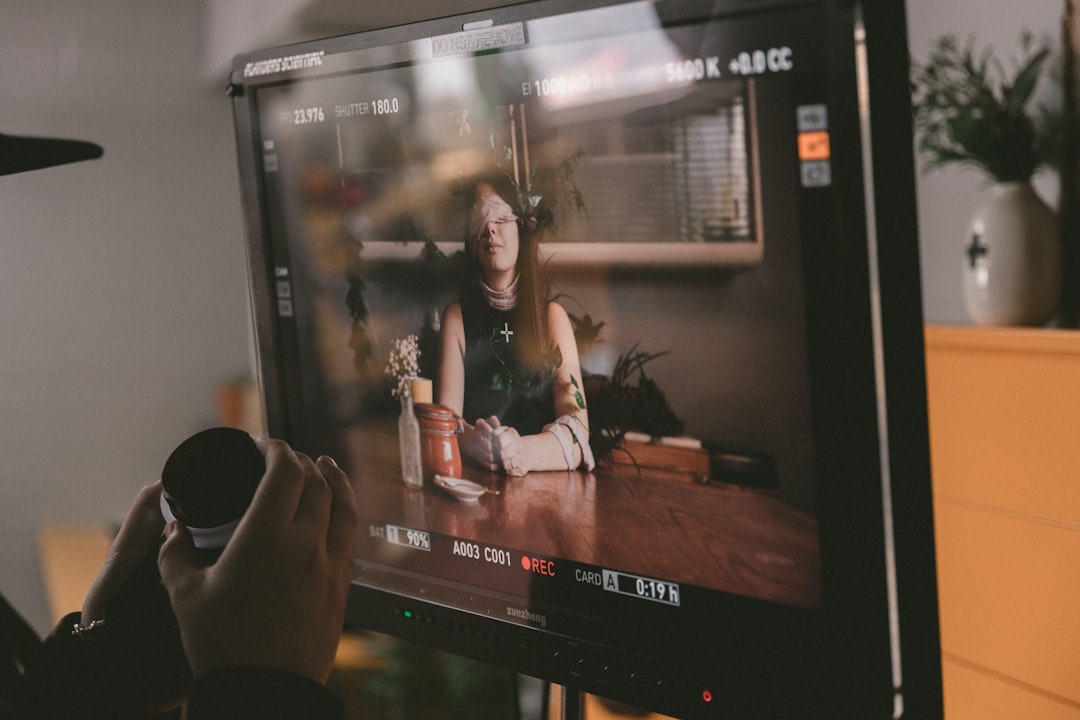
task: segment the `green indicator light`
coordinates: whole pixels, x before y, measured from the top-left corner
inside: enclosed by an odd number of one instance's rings
[[[404,617],[409,619],[413,618],[413,612],[409,610],[404,610],[403,613]]]

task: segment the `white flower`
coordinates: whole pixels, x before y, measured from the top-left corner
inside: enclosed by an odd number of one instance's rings
[[[412,334],[405,337],[393,340],[385,373],[395,378],[395,385],[391,390],[393,397],[404,397],[410,394],[410,380],[419,375],[419,365],[420,349],[417,335]]]

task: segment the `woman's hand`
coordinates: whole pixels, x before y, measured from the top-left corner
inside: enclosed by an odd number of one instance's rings
[[[461,437],[460,446],[465,455],[479,465],[492,472],[502,471],[511,476],[523,476],[529,471],[526,465],[524,447],[520,434],[514,427],[502,425],[497,417],[492,416],[486,419],[479,419],[472,428],[467,428]]]
[[[495,418],[495,425],[492,429],[492,443],[496,457],[501,465],[501,469],[508,475],[517,477],[524,476],[528,471],[525,459],[524,447],[521,436],[514,427],[501,425]]]
[[[493,441],[494,437],[494,428],[500,426],[497,418],[493,416],[487,419],[480,419],[471,427],[467,426],[460,437],[460,448],[465,456],[478,465],[492,472],[500,470],[500,466],[496,447]]]
[[[350,481],[331,459],[322,456],[317,463],[280,441],[260,441],[268,466],[249,508],[217,563],[204,568],[197,560],[190,533],[182,525],[171,523],[157,561],[180,627],[184,647],[195,677],[209,670],[230,666],[266,666],[294,672],[319,682],[327,680],[343,626],[346,598],[352,575],[353,539],[358,523],[358,513]]]

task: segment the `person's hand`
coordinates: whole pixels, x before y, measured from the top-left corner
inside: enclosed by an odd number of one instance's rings
[[[528,471],[525,460],[524,448],[520,434],[514,427],[501,425],[496,421],[496,425],[492,430],[492,442],[495,454],[501,464],[501,468],[508,476],[523,477]]]
[[[157,580],[155,562],[164,522],[160,509],[161,482],[141,488],[112,543],[105,561],[84,601],[78,625],[83,629],[104,622],[103,628],[92,630],[92,638],[103,632],[107,638],[108,653],[89,661],[102,664],[83,673],[94,684],[108,688],[108,710],[101,706],[101,715],[120,715],[128,712],[119,708],[135,708],[150,715],[156,715],[181,705],[188,693],[190,674],[174,624],[168,621],[168,599]]]
[[[502,471],[511,476],[523,476],[529,471],[525,459],[525,448],[519,433],[514,427],[503,425],[495,415],[485,419],[479,419],[472,428],[467,428],[461,437],[460,446],[464,454],[482,467],[493,472]]]
[[[143,488],[136,497],[111,545],[104,563],[93,583],[84,601],[80,621],[80,627],[88,627],[91,622],[104,620],[104,609],[106,603],[142,560],[157,548],[164,524],[159,505],[161,486],[160,481]]]
[[[460,437],[460,446],[463,453],[474,462],[486,469],[493,472],[502,468],[497,453],[497,445],[494,440],[494,429],[500,425],[499,420],[493,416],[489,418],[477,420],[476,424],[472,428],[467,427]]]
[[[195,677],[213,669],[230,666],[262,666],[291,671],[321,683],[327,680],[343,627],[346,597],[352,576],[353,539],[358,523],[358,513],[350,481],[331,459],[322,456],[317,463],[280,441],[259,441],[268,466],[250,506],[216,564],[204,568],[197,560],[190,534],[182,524],[170,523],[158,558],[159,568],[180,626],[183,643]]]

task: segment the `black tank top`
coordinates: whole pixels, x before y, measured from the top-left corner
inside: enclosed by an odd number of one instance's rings
[[[495,415],[502,424],[514,427],[522,436],[540,433],[545,425],[553,420],[553,396],[549,373],[545,373],[540,363],[525,357],[527,325],[516,310],[502,311],[491,307],[479,292],[463,294],[460,300],[465,340],[465,381],[463,411],[464,420],[470,423]]]

